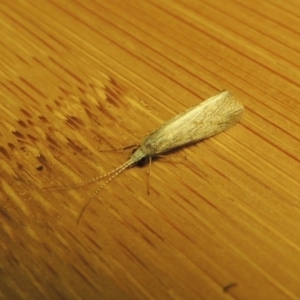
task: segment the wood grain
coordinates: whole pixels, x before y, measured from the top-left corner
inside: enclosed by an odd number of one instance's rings
[[[294,0],[285,1],[273,0],[264,1],[220,0],[172,0],[166,1],[78,0],[20,1],[1,1],[0,8],[0,181],[0,299],[300,299],[300,203],[300,154],[300,100],[299,72],[300,64],[300,4]],[[82,207],[102,182],[75,189],[46,189],[55,186],[76,184],[113,169],[127,159],[131,150],[111,152],[103,151],[140,143],[144,136],[176,114],[225,89],[230,90],[246,108],[241,122],[226,132],[155,161],[152,166],[150,196],[146,193],[147,168],[131,168],[111,183],[90,203],[78,227],[77,219]]]

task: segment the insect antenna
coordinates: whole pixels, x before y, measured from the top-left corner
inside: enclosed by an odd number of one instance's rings
[[[43,187],[43,189],[52,190],[52,189],[59,190],[65,190],[69,189],[82,187],[93,183],[107,177],[112,175],[125,165],[127,163],[129,163],[129,159],[128,161],[114,169],[106,173],[99,176],[94,177],[86,181],[80,182],[82,183],[77,183],[68,185],[47,187]],[[103,150],[99,151],[102,152],[111,152],[115,151],[126,150],[134,147],[138,147],[138,145],[137,144],[133,144],[125,147],[115,149]],[[135,163],[135,161],[132,161],[130,165],[126,166],[128,167],[131,165]]]
[[[126,161],[126,162],[115,169],[106,174],[105,175],[106,178],[107,176],[111,175],[94,193],[87,201],[81,211],[78,217],[77,224],[79,224],[81,219],[84,212],[91,202],[104,187],[117,176],[125,170],[131,166],[136,163],[136,160],[132,158]],[[104,177],[105,176],[101,176],[99,177],[94,177],[99,179],[93,180],[93,182],[97,180]]]
[[[68,185],[60,186],[44,187],[44,189],[51,189],[64,190],[69,189],[82,187],[93,183],[109,176],[111,176],[117,172],[118,172],[120,168],[121,168],[129,162],[128,160],[127,162],[126,162],[120,166],[102,175],[94,177],[86,181],[80,182],[82,183],[72,184]],[[127,166],[125,169],[130,166],[131,165],[127,165]],[[131,163],[132,164],[135,162]]]

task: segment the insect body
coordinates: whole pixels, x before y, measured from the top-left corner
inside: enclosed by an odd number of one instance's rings
[[[172,118],[148,135],[141,144],[126,162],[108,173],[94,178],[84,183],[85,184],[91,183],[106,177],[108,178],[89,199],[81,212],[79,221],[83,212],[90,202],[100,191],[106,184],[126,169],[136,164],[141,160],[148,157],[151,163],[151,158],[179,147],[197,142],[210,137],[234,125],[240,118],[244,109],[242,105],[236,101],[234,96],[229,91],[224,91],[185,111]]]
[[[230,92],[226,91],[208,99],[200,104],[189,109],[172,118],[157,129],[147,136],[139,147],[129,159],[134,163],[147,156],[151,157],[171,150],[189,144],[202,140],[218,133],[234,125],[240,118],[243,111],[243,107],[234,97]]]

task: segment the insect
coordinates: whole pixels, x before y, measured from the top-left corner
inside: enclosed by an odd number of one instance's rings
[[[147,136],[127,161],[111,171],[103,175],[94,178],[81,184],[75,186],[80,186],[94,182],[104,178],[108,178],[96,191],[88,200],[82,210],[77,221],[79,222],[86,208],[94,197],[112,180],[118,175],[128,168],[137,164],[145,158],[149,159],[150,166],[153,157],[160,155],[176,148],[195,143],[199,141],[210,137],[234,125],[240,118],[244,109],[243,105],[238,102],[230,92],[224,91],[185,111],[179,114],[163,124]]]

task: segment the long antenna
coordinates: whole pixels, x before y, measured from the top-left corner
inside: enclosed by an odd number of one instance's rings
[[[125,162],[125,163],[113,170],[108,173],[98,177],[93,178],[92,181],[93,182],[104,177],[106,177],[109,175],[111,175],[94,193],[87,201],[83,208],[82,209],[79,215],[77,223],[79,225],[81,219],[84,212],[91,202],[104,187],[117,176],[121,173],[126,169],[135,163],[137,161],[134,159],[130,158],[130,159]]]
[[[72,184],[68,185],[60,186],[44,187],[43,189],[50,189],[65,190],[74,188],[78,188],[83,186],[88,185],[107,177],[117,172],[124,167],[124,165],[128,164],[129,161],[131,161],[130,159],[123,164],[108,172],[102,175],[94,177],[86,181],[80,182],[82,183]],[[132,161],[131,164],[127,165],[127,166],[125,169],[134,163],[134,161]],[[124,170],[123,168],[122,172]]]
[[[43,187],[43,189],[47,189],[52,190],[50,189],[65,190],[74,188],[78,188],[93,183],[111,175],[116,172],[121,168],[127,163],[130,161],[128,160],[123,164],[108,172],[99,176],[94,177],[86,181],[84,181],[80,183],[67,185],[61,186]],[[102,150],[99,152],[109,152],[123,150],[129,149],[134,147],[138,147],[140,145],[134,144],[128,146],[116,149],[108,150]],[[134,160],[131,164],[135,163],[135,161]],[[130,165],[126,166],[129,167]]]

